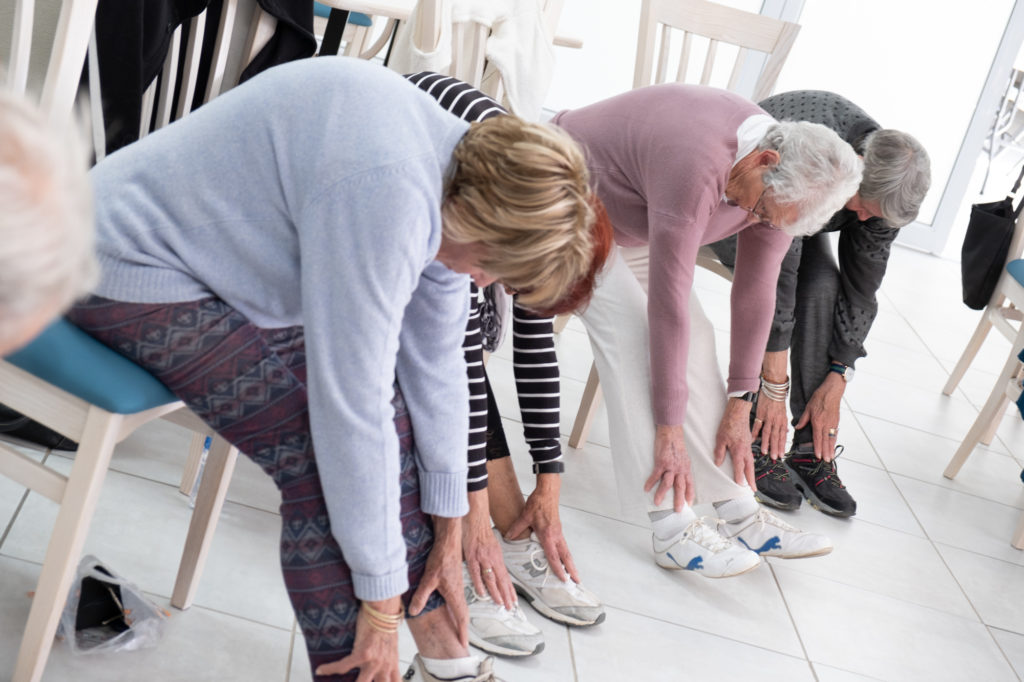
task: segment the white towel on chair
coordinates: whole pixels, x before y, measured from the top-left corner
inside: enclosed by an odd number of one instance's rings
[[[452,61],[452,24],[470,22],[488,26],[491,32],[486,44],[486,57],[501,74],[509,107],[516,114],[529,120],[538,120],[551,81],[554,61],[553,42],[538,0],[451,0],[443,3],[439,41],[434,50],[425,51],[416,47],[413,37],[419,14],[419,5],[414,9],[408,21],[400,27],[388,66],[402,74],[427,70],[449,74]]]

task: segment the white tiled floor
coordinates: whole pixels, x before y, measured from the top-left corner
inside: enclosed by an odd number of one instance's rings
[[[881,311],[843,408],[841,475],[860,504],[857,517],[846,521],[826,517],[807,507],[786,516],[792,523],[830,535],[837,545],[833,555],[801,561],[772,560],[747,575],[721,582],[660,570],[650,560],[649,533],[638,520],[620,515],[611,468],[606,419],[600,414],[586,449],[568,451],[562,492],[564,529],[586,584],[606,601],[607,622],[591,629],[568,629],[527,613],[546,633],[547,649],[529,660],[497,662],[500,675],[508,681],[733,680],[743,679],[834,682],[869,680],[1020,680],[1024,672],[1024,554],[1008,544],[1024,505],[1024,489],[1018,477],[1024,462],[1024,422],[1009,411],[992,445],[977,450],[954,482],[941,477],[942,469],[978,412],[1009,349],[995,334],[955,394],[947,399],[939,390],[979,317],[959,304],[958,264],[897,247],[880,299]],[[293,622],[277,564],[277,492],[250,462],[241,460],[194,608],[174,613],[164,640],[153,650],[93,657],[72,657],[62,643],[55,646],[44,680],[94,682],[129,680],[233,680],[309,682],[311,676]],[[188,437],[172,426],[156,425],[121,445],[108,478],[86,549],[141,585],[159,604],[166,605],[188,517],[187,500],[175,490]],[[0,479],[0,680],[8,677],[53,516],[53,505]],[[559,339],[563,368],[564,430],[567,434],[590,364],[590,349],[576,320]],[[524,487],[531,484],[506,350],[492,358],[490,368]],[[727,284],[702,270],[697,281],[705,307],[716,325],[727,325]],[[403,633],[400,655],[407,661],[413,653],[411,638]]]

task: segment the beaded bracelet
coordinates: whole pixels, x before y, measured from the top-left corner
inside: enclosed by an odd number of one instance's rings
[[[761,380],[761,386],[760,391],[768,399],[778,402],[784,402],[789,393],[790,385],[790,379],[787,377],[784,383],[776,383],[768,381],[762,375]]]

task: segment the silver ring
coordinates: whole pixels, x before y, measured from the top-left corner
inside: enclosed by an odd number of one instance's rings
[[[488,574],[493,573],[493,569],[489,567],[483,569],[483,573]]]
[[[832,428],[828,430],[828,436],[832,438],[836,437],[837,435],[837,430],[836,428]]]
[[[763,423],[763,420],[755,417],[754,422],[759,422]]]

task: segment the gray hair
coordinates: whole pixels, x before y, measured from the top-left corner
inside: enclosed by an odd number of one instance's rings
[[[780,122],[771,126],[758,145],[758,151],[770,149],[779,152],[779,163],[765,172],[763,178],[766,188],[771,188],[773,200],[780,205],[795,205],[799,211],[799,218],[791,225],[783,227],[784,231],[796,237],[810,235],[821,229],[831,216],[843,206],[856,192],[861,181],[863,164],[852,148],[833,131],[825,126],[807,122]]]
[[[0,258],[0,342],[18,336],[29,318],[48,308],[63,310],[95,284],[98,272],[93,252],[94,222],[86,152],[80,133],[75,125],[57,126],[48,122],[42,113],[14,93],[0,92]]]
[[[864,171],[859,193],[862,199],[878,202],[884,219],[891,227],[902,227],[915,219],[930,185],[930,159],[923,147],[913,136],[896,130],[884,129],[873,132],[865,138],[863,155]]]

